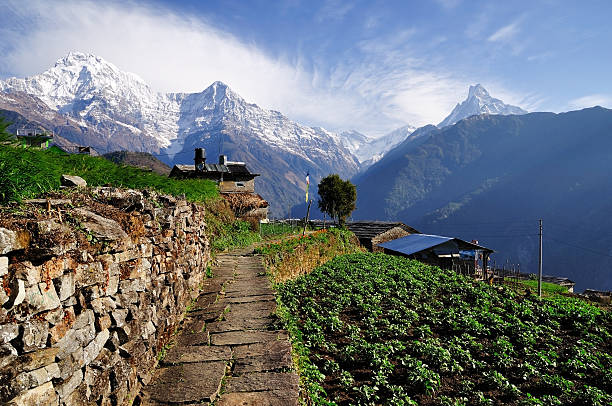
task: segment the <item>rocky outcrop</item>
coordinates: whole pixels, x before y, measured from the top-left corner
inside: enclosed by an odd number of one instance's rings
[[[203,207],[178,199],[149,192],[126,191],[108,188],[99,188],[94,190],[74,189],[66,200],[33,200],[26,203],[26,216],[4,219],[0,230],[0,404],[25,405],[45,404],[72,405],[94,404],[111,405],[129,404],[144,384],[148,383],[157,363],[158,352],[165,345],[183,317],[186,304],[197,296],[210,257]]]

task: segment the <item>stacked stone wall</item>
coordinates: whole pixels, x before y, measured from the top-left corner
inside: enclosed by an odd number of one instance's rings
[[[23,207],[4,208],[0,216],[0,404],[31,405],[51,404],[64,405],[129,405],[143,384],[148,383],[156,366],[158,357],[183,317],[186,305],[197,296],[210,256],[203,207],[179,199],[150,192],[99,188],[91,190],[83,189],[27,202]]]

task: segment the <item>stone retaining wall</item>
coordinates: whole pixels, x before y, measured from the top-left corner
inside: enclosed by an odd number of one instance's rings
[[[100,188],[92,190],[82,190],[28,202],[25,209],[0,217],[0,338],[0,404],[32,405],[49,404],[74,405],[129,405],[142,386],[148,382],[157,363],[157,355],[179,323],[190,300],[196,297],[210,257],[203,207],[155,193]]]

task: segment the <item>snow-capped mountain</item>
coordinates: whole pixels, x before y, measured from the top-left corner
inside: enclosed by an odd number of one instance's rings
[[[367,167],[379,160],[382,156],[405,140],[413,133],[416,128],[410,125],[406,125],[376,139],[368,137],[356,131],[341,132],[340,136],[344,145],[351,153],[357,157],[361,165],[362,169]]]
[[[354,155],[358,158],[361,163],[362,159],[358,154],[359,150],[366,144],[374,140],[373,139],[359,132],[354,130],[346,131],[339,134],[342,144]]]
[[[517,115],[526,114],[527,112],[519,107],[506,104],[502,101],[492,97],[482,85],[478,84],[470,86],[467,99],[460,104],[457,104],[450,114],[437,126],[441,128],[452,125],[461,120],[470,116],[484,114]]]
[[[220,153],[228,154],[231,160],[244,160],[256,171],[263,175],[258,180],[260,193],[271,203],[276,215],[303,198],[304,178],[308,171],[313,182],[330,173],[338,173],[346,178],[357,172],[359,164],[337,135],[320,128],[307,127],[296,123],[276,111],[266,110],[247,102],[223,83],[217,81],[200,93],[157,93],[143,80],[134,74],[121,71],[114,65],[95,55],[71,52],[47,71],[25,79],[11,78],[0,82],[0,91],[11,94],[27,94],[41,100],[49,109],[82,127],[86,139],[76,134],[71,141],[92,146],[102,153],[117,150],[145,151],[156,154],[169,163],[192,163],[194,147],[207,147],[209,159]]]

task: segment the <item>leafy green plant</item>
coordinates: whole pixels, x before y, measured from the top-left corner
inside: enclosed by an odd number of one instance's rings
[[[295,347],[299,349],[301,370],[307,377],[305,386],[314,404],[368,405],[373,404],[530,404],[534,405],[583,404],[610,404],[611,347],[612,313],[579,300],[557,296],[545,299],[520,296],[509,288],[489,286],[452,272],[406,259],[380,254],[363,254],[342,255],[305,275],[278,285],[278,301]],[[291,242],[284,247],[267,247],[262,250],[271,256],[291,249]]]

